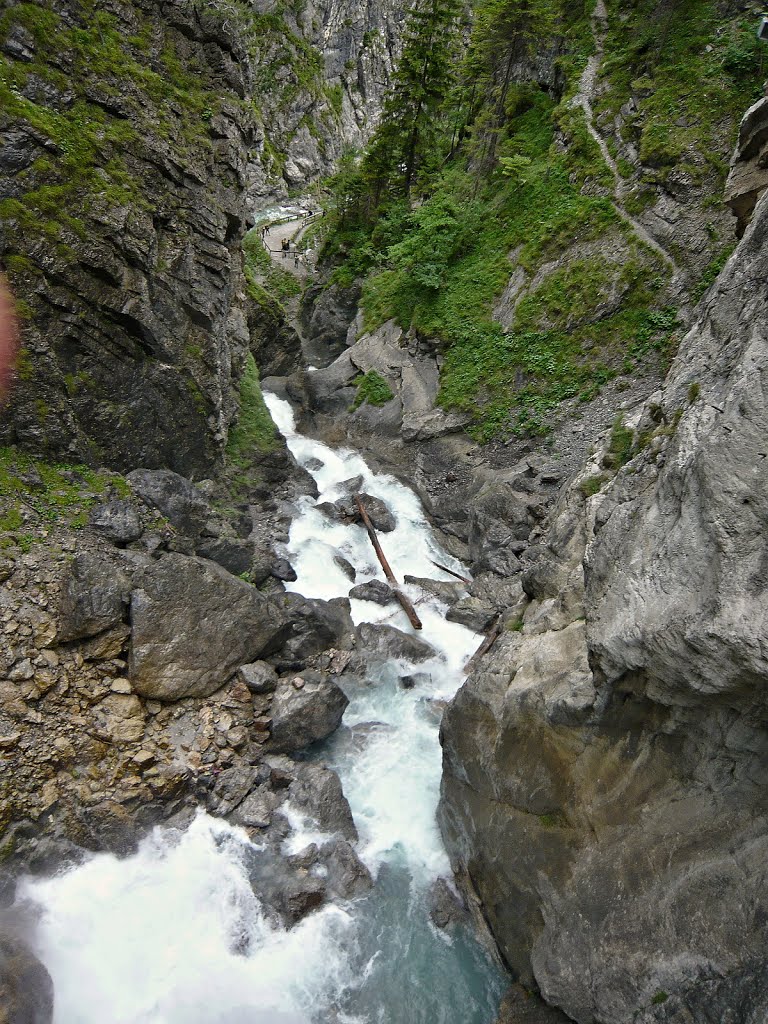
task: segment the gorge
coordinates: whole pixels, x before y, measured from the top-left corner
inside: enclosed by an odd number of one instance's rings
[[[758,8],[747,3],[483,0],[466,8],[441,0],[414,4],[221,0],[50,0],[3,5],[0,23],[0,258],[16,301],[22,343],[0,418],[0,762],[0,1018],[15,1021],[460,1022],[464,1024],[763,1024],[768,1013],[765,767],[765,254],[768,117]],[[411,630],[380,570],[354,506],[361,494],[395,572],[425,625]],[[286,232],[296,262],[266,252],[261,230],[308,206],[325,214]],[[496,642],[468,665],[485,634]]]

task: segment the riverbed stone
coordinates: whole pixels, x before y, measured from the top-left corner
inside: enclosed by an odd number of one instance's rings
[[[344,794],[338,775],[323,764],[301,764],[289,789],[289,796],[291,803],[313,819],[317,824],[321,831],[338,834],[351,841],[357,841],[358,835],[347,799]]]
[[[350,842],[338,836],[334,837],[320,849],[318,861],[325,866],[327,873],[325,880],[329,895],[335,899],[353,899],[366,893],[373,887],[373,879],[368,869],[363,863]]]
[[[281,679],[275,692],[272,705],[272,725],[270,747],[274,752],[289,753],[303,749],[314,742],[324,739],[338,728],[349,701],[339,686],[330,679],[318,673],[307,670],[300,675]],[[294,679],[300,679],[303,684],[299,689],[294,684]]]
[[[392,603],[395,599],[395,595],[393,589],[386,583],[379,580],[373,579],[352,588],[349,593],[349,597],[353,599],[370,601],[383,606]]]
[[[375,530],[381,533],[390,533],[396,528],[397,522],[396,518],[385,502],[380,499],[362,492],[359,497]],[[354,495],[346,495],[333,502],[323,502],[316,507],[334,521],[345,523],[361,523],[362,519]]]
[[[361,623],[357,628],[357,649],[354,656],[357,661],[379,661],[400,660],[417,663],[428,660],[436,655],[435,649],[424,640],[391,626],[384,624]]]
[[[348,598],[338,598],[328,601],[309,599],[293,592],[271,597],[270,601],[283,615],[290,624],[290,631],[284,640],[277,661],[278,668],[285,666],[301,667],[308,658],[324,650],[350,648],[354,631]]]

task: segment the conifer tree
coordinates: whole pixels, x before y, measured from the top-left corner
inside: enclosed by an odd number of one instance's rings
[[[463,7],[461,0],[416,0],[406,22],[402,55],[393,78],[393,85],[385,101],[381,124],[374,135],[363,169],[377,201],[384,187],[399,184],[405,193],[409,193],[434,136],[437,114],[451,87],[454,77],[458,23]]]

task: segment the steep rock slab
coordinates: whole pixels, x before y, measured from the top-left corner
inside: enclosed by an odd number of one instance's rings
[[[290,630],[290,616],[272,604],[250,585],[234,577],[214,563],[197,558],[170,554],[143,571],[137,579],[131,602],[132,631],[130,665],[132,686],[137,693],[148,698],[173,701],[184,697],[209,695],[225,683],[239,665],[252,662],[279,646]]]
[[[479,895],[503,955],[518,975],[579,1023],[762,1021],[768,1012],[768,800],[768,741],[763,724],[768,713],[768,601],[765,584],[768,495],[765,485],[768,342],[768,201],[761,199],[744,240],[705,299],[699,322],[684,340],[664,389],[630,424],[637,432],[632,461],[606,485],[604,448],[561,498],[540,543],[528,551],[522,582],[531,600],[518,636],[508,633],[468,680],[444,719],[445,772],[440,817],[455,866]],[[603,489],[587,499],[598,476]]]

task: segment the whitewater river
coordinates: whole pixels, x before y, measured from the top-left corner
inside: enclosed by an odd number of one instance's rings
[[[350,702],[341,728],[318,754],[339,773],[360,835],[358,852],[377,881],[369,896],[324,908],[287,931],[271,926],[249,884],[243,861],[245,850],[258,857],[243,831],[200,813],[186,832],[157,829],[134,856],[121,860],[103,854],[54,879],[24,881],[20,895],[41,907],[35,948],[53,976],[56,994],[55,1024],[329,1024],[492,1024],[504,984],[501,973],[468,931],[439,932],[429,921],[428,893],[436,878],[451,874],[435,821],[441,765],[438,731],[441,708],[461,684],[461,667],[479,639],[462,626],[446,622],[439,602],[409,588],[425,627],[421,635],[439,651],[435,660],[415,667],[403,662],[383,664],[359,684],[345,684]],[[447,579],[430,560],[461,568],[434,540],[415,494],[391,477],[374,474],[355,452],[335,450],[296,433],[289,404],[267,395],[269,409],[298,461],[313,473],[323,502],[341,496],[340,482],[362,474],[363,490],[384,500],[397,516],[397,528],[382,540],[395,574]],[[299,578],[288,587],[311,598],[345,597],[353,585],[333,560],[340,553],[358,569],[357,583],[383,576],[364,529],[330,522],[307,497],[292,525],[287,552]],[[385,621],[404,630],[411,628],[399,608],[352,600],[354,622]],[[323,842],[310,821],[298,821],[285,853],[295,853],[312,841]],[[418,672],[415,688],[403,690],[398,677]]]

